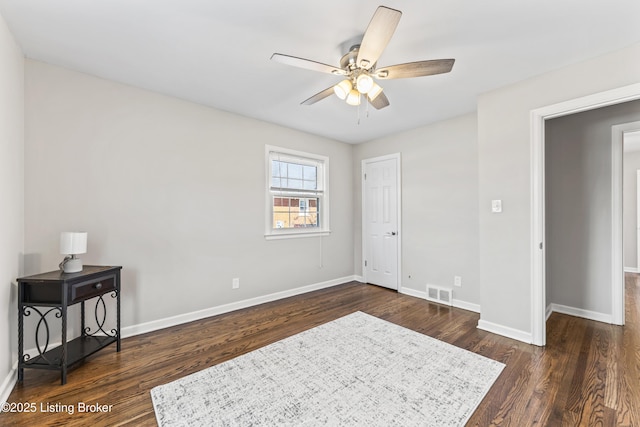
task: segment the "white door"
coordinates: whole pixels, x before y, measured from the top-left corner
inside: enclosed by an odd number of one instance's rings
[[[399,264],[400,232],[399,221],[400,196],[399,185],[399,155],[363,160],[363,264],[364,278],[366,282],[398,290]]]

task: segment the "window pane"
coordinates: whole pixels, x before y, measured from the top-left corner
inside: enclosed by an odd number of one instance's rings
[[[317,168],[313,166],[304,166],[303,171],[304,174],[303,177],[306,180],[316,181],[317,173]]]
[[[280,188],[307,190],[318,190],[317,177],[317,167],[284,161],[272,160],[271,165],[271,187]]]
[[[293,179],[289,178],[287,182],[286,188],[293,189],[303,189],[303,181],[299,179]]]
[[[288,163],[288,176],[289,178],[302,179],[303,175],[303,165],[291,163]]]
[[[273,197],[273,227],[277,229],[306,228],[315,227],[319,226],[318,214],[319,198],[306,198],[302,199],[295,197]]]

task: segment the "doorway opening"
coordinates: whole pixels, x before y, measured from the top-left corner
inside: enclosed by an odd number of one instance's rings
[[[640,99],[640,83],[536,109],[531,112],[531,150],[532,156],[531,179],[532,210],[531,217],[531,309],[532,343],[541,346],[546,344],[546,280],[545,201],[545,166],[544,162],[545,150],[545,121],[550,119],[598,108]],[[613,322],[617,321],[624,316],[624,299],[613,295],[619,292],[619,287],[624,287],[622,252],[622,231],[621,216],[618,222],[615,213],[612,217],[612,274],[620,277],[613,277],[612,296]],[[621,182],[617,191],[613,186],[618,180],[612,180],[612,209],[621,209]],[[622,161],[621,151],[619,155],[612,154],[612,171],[617,167],[613,162]],[[622,150],[621,143],[617,149]]]
[[[623,201],[624,211],[623,227],[624,239],[624,266],[625,272],[636,273],[640,273],[640,209],[640,165],[640,121],[638,121],[624,126],[620,131],[622,135],[624,151],[624,166],[623,170],[624,174],[623,181],[624,197]]]

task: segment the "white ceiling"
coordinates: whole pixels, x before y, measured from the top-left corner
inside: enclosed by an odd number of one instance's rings
[[[436,1],[388,0],[384,5],[403,11],[397,30],[379,61],[379,66],[429,59],[456,58],[452,73],[419,78],[380,81],[392,105],[380,111],[371,109],[368,119],[362,106],[358,125],[358,110],[332,96],[312,106],[301,106],[299,102],[339,81],[338,77],[283,65],[269,60],[274,51],[335,65],[351,43],[361,37],[380,1],[330,0],[311,2],[295,0],[21,0],[0,0],[0,11],[27,57],[251,117],[350,143],[363,142],[476,110],[476,96],[489,90],[640,42],[640,0],[553,0],[519,1],[507,0],[440,0]]]

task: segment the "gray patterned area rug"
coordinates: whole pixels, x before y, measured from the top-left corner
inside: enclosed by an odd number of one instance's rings
[[[504,368],[503,364],[361,312],[356,312],[170,383],[152,389],[151,394],[158,423],[161,427],[178,426],[424,426],[463,426],[472,414]]]

